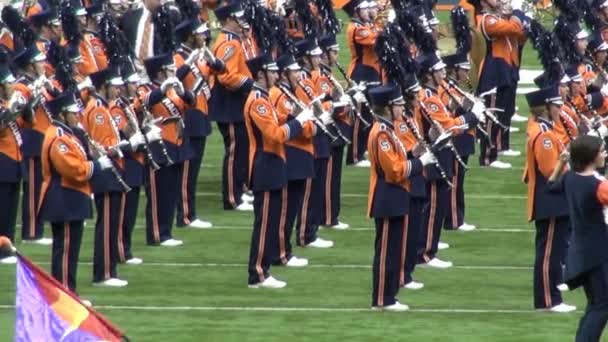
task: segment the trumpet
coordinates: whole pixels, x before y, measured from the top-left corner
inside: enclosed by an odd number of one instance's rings
[[[444,136],[448,134],[443,128],[440,123],[439,123],[431,117],[426,107],[422,101],[418,102],[420,103],[421,112],[426,120],[440,132],[440,136]],[[448,146],[454,155],[459,164],[467,171],[468,167],[464,162],[461,156],[452,143],[450,137],[450,141],[445,145]]]
[[[133,130],[142,134],[144,138],[143,150],[148,163],[149,163],[153,170],[158,170],[160,167],[154,160],[151,152],[149,146],[149,142],[146,136],[142,131],[138,123],[137,118],[130,102],[124,97],[119,98],[119,103],[124,110],[128,121]]]
[[[416,125],[409,116],[403,115],[404,122],[408,128],[413,134],[419,144],[423,146],[425,150],[433,155],[435,160],[434,164],[438,170],[442,178],[447,184],[452,189],[453,185],[447,176],[446,172],[441,165],[438,159],[434,153],[432,148],[428,142],[424,138],[418,129]]]
[[[284,86],[279,83],[277,86],[281,92],[287,96],[296,106],[302,110],[308,109],[309,107],[305,105],[290,91]],[[313,121],[317,127],[318,127],[330,138],[333,143],[339,138],[337,136],[333,135],[321,121],[320,119],[315,116]],[[311,104],[311,106],[319,100],[315,99]]]
[[[93,149],[92,154],[94,153],[94,157],[97,158],[108,155],[103,146],[102,147],[99,143],[92,139],[88,133],[80,123],[79,127],[82,132],[83,136],[87,142],[89,146]],[[116,180],[120,185],[123,188],[124,192],[128,192],[132,190],[126,182],[125,182],[117,168],[112,161],[112,167],[111,165],[110,170]]]

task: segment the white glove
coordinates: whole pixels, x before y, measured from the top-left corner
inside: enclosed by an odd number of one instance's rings
[[[199,55],[200,53],[200,49],[194,49],[188,57],[185,62],[185,64],[190,65],[195,61],[198,60]]]
[[[22,110],[25,106],[27,102],[25,98],[22,96],[20,92],[14,92],[13,95],[10,100],[8,107],[12,112],[18,112]]]
[[[356,102],[359,103],[365,103],[367,100],[365,96],[362,91],[357,91],[354,95],[353,97]]]
[[[341,103],[352,104],[352,98],[349,96],[345,94],[344,94],[340,96],[339,101]]]
[[[324,112],[320,115],[320,119],[324,125],[327,125],[333,122],[333,119],[330,113],[326,112]]]
[[[396,18],[396,14],[393,8],[388,11],[388,16],[387,18],[390,23],[394,22]]]
[[[314,117],[313,111],[309,109],[305,109],[297,115],[295,119],[302,124],[305,122],[312,120]]]
[[[600,136],[600,138],[606,138],[604,137],[608,136],[608,127],[604,126],[606,125],[601,124],[598,128],[597,131],[599,132]]]
[[[171,78],[169,78],[162,82],[162,83],[160,87],[161,92],[164,94],[165,94],[170,86],[172,86]]]
[[[150,142],[158,141],[162,138],[161,133],[162,129],[157,126],[153,125],[149,127],[151,128],[150,129],[146,134],[146,139]]]
[[[479,121],[482,121],[484,114],[483,114],[486,109],[484,104],[481,102],[480,101],[476,101],[473,106],[471,110],[471,111],[476,117]]]
[[[604,84],[600,90],[600,93],[603,95],[601,96],[607,97],[608,95],[608,83],[607,83],[605,84]]]
[[[419,158],[419,159],[424,167],[425,166],[437,162],[437,160],[433,154],[431,152],[427,151],[426,152],[422,154]]]
[[[132,150],[136,150],[137,148],[145,143],[145,139],[142,133],[140,132],[136,132],[136,133],[132,135],[129,139],[129,143],[131,146]]]
[[[105,170],[111,168],[113,164],[112,163],[111,159],[108,156],[104,155],[97,159],[97,161],[99,164],[101,168],[101,170]]]

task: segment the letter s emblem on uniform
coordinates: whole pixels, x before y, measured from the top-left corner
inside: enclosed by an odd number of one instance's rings
[[[361,37],[368,37],[370,35],[370,31],[366,29],[363,29],[358,31],[358,35]]]
[[[436,112],[435,113],[439,111],[439,107],[435,104],[429,104],[429,108],[432,112]]]
[[[324,81],[321,85],[321,89],[325,92],[329,92],[330,90],[330,86],[325,82]]]
[[[256,109],[259,114],[261,115],[265,115],[267,112],[267,110],[265,106],[263,105],[258,105]]]
[[[543,148],[549,150],[553,147],[551,139],[547,138],[546,137],[543,141]]]
[[[229,60],[234,54],[235,50],[233,46],[226,46],[223,52],[223,57],[222,59],[224,62]]]
[[[386,140],[381,140],[380,142],[380,146],[382,151],[386,151],[390,150],[390,145],[388,141]]]
[[[95,120],[96,124],[99,124],[100,125],[104,123],[104,119],[102,114],[99,114],[95,116]]]
[[[399,127],[401,133],[406,133],[408,130],[408,128],[406,124],[405,123],[401,123],[400,122]]]
[[[58,146],[58,149],[60,153],[64,154],[68,152],[68,147],[64,143],[60,143]]]

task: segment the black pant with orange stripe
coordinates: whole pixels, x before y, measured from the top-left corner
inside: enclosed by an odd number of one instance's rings
[[[364,154],[367,149],[367,144],[370,131],[370,127],[365,127],[360,118],[356,117],[353,124],[352,129],[353,129],[352,136],[352,143],[348,145],[347,151],[346,164],[349,165],[354,164],[364,159]],[[372,122],[369,114],[366,114],[367,110],[362,110],[362,114],[367,122]]]
[[[427,182],[427,187],[428,201],[425,205],[423,212],[423,225],[419,243],[418,254],[418,263],[427,263],[435,257],[438,250],[438,243],[440,238],[441,230],[448,209],[449,199],[449,188],[447,184],[444,180],[434,180]]]
[[[122,238],[119,234],[119,229],[123,206],[123,193],[119,192],[112,192],[108,193],[101,193],[95,194],[95,201],[97,216],[95,228],[95,234],[93,266],[93,282],[101,282],[108,279],[117,277],[117,265],[119,258],[118,242],[122,242]]]
[[[310,196],[310,185],[313,179],[309,178],[307,179],[301,179],[289,180],[287,187],[286,210],[286,215],[284,220],[279,228],[279,247],[271,251],[275,253],[272,257],[272,265],[283,265],[287,263],[292,256],[292,250],[291,237],[293,232],[294,224],[300,224],[296,222],[296,218],[302,207],[302,203],[305,195]],[[306,193],[307,185],[308,183],[308,193]]]
[[[79,256],[84,226],[84,220],[82,220],[67,222],[59,222],[51,223],[53,238],[51,266],[51,273],[54,278],[75,293],[76,288],[77,270]]]
[[[536,232],[535,244],[536,246],[536,252],[534,268],[534,305],[536,309],[550,308],[563,302],[562,301],[561,293],[556,286],[564,282],[562,265],[564,264],[571,232],[570,222],[568,217],[553,218],[540,220],[535,220]]]
[[[0,208],[2,208],[0,211],[0,236],[4,236],[9,238],[14,245],[15,243],[15,230],[19,196],[19,182],[0,182]],[[4,249],[0,249],[0,259],[10,256],[10,253]]]
[[[323,223],[325,194],[328,160],[328,158],[321,158],[314,161],[315,172],[315,176],[310,184],[307,184],[304,194],[304,198],[302,202],[302,207],[298,219],[298,223],[296,226],[296,231],[297,235],[296,240],[298,246],[304,246],[316,240],[319,226]]]
[[[44,227],[44,223],[37,218],[37,208],[40,198],[40,191],[42,183],[42,169],[40,157],[31,157],[23,160],[23,164],[25,167],[25,173],[23,179],[23,193],[21,210],[22,212],[22,240],[35,240],[43,237]]]
[[[465,206],[464,183],[464,179],[466,170],[454,157],[454,164],[452,180],[453,187],[449,191],[449,203],[443,227],[450,230],[457,229],[464,223]],[[465,164],[468,164],[468,160],[469,156],[465,155],[461,155],[462,158]]]
[[[510,86],[503,90],[501,94],[503,96],[503,100],[501,102],[501,106],[504,102],[504,107],[501,107],[504,111],[497,113],[497,118],[502,124],[508,128],[511,126],[511,120],[515,112],[515,105],[516,97],[517,85],[513,85],[515,86]],[[510,149],[510,130],[499,129],[500,137],[500,143],[498,147],[498,151],[504,151]]]
[[[343,156],[344,150],[344,145],[340,146],[331,147],[331,154],[327,164],[327,170],[325,179],[324,198],[322,202],[322,224],[328,226],[337,225],[339,222],[341,185]]]
[[[374,248],[373,271],[373,283],[372,306],[386,306],[394,304],[400,287],[400,279],[404,269],[403,262],[405,257],[403,253],[403,236],[407,221],[407,216],[398,216],[387,218],[375,218],[375,225],[376,231]]]
[[[405,257],[403,278],[400,285],[404,285],[414,280],[412,275],[415,269],[417,262],[417,255],[420,244],[420,239],[423,228],[423,212],[426,202],[426,198],[414,197],[410,197],[407,230],[407,234],[405,248]]]
[[[176,225],[179,227],[187,226],[193,221],[198,218],[196,212],[196,192],[198,179],[203,159],[206,142],[206,137],[190,137],[190,144],[192,148],[193,156],[182,164],[179,171],[179,193],[177,209],[177,220]]]
[[[273,262],[273,257],[277,255],[280,243],[280,227],[283,223],[287,209],[287,187],[281,189],[265,191],[254,191],[254,224],[251,241],[248,271],[248,285],[256,284],[264,281],[269,275],[269,271],[270,267]]]
[[[225,152],[224,154],[222,174],[222,189],[224,209],[228,210],[234,209],[242,203],[241,198],[248,176],[248,163],[249,143],[246,128],[244,122],[232,123],[222,123],[218,122],[218,126],[223,138]]]
[[[480,149],[479,162],[481,166],[487,166],[496,160],[498,155],[498,152],[507,149],[503,146],[504,136],[509,134],[508,130],[504,130],[490,120],[486,120],[484,128],[489,135],[490,142],[487,137],[480,135]],[[497,89],[497,94],[486,95],[484,98],[485,104],[488,108],[497,108],[504,111],[499,113],[499,121],[508,128],[510,124],[510,119],[514,112],[514,96],[515,94],[512,87],[502,87]],[[506,111],[513,107],[513,111],[511,111],[509,115]],[[506,117],[508,114],[508,124]]]
[[[179,163],[168,166],[163,166],[159,169],[155,171],[149,168],[147,172],[146,193],[147,198],[146,211],[146,240],[148,245],[159,245],[160,243],[172,238],[172,229],[175,216],[178,194],[177,181],[179,174]]]
[[[141,190],[141,186],[132,186],[130,191],[126,193],[122,193],[123,198],[123,202],[122,220],[119,220],[123,223],[119,227],[119,236],[118,251],[119,262],[123,263],[132,258],[133,258],[132,247],[132,235],[136,223],[139,204],[139,199]]]

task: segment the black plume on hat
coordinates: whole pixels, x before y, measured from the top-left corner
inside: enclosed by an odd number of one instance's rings
[[[37,34],[30,28],[30,24],[26,22],[16,9],[8,5],[2,9],[2,13],[1,17],[3,21],[9,29],[19,41],[20,45],[25,46],[29,46],[35,43],[37,39]]]
[[[568,21],[568,19],[564,16],[559,16],[556,22],[553,31],[555,36],[559,41],[562,47],[561,52],[561,59],[568,64],[580,64],[584,57],[577,53],[575,48],[576,36],[577,31],[581,29],[577,22]]]
[[[153,17],[153,21],[158,34],[161,52],[164,53],[173,52],[176,47],[176,42],[174,30],[173,15],[172,17],[171,11],[168,5],[164,4],[157,9]],[[155,33],[155,37],[157,36]]]
[[[295,11],[297,14],[303,25],[304,38],[309,39],[313,39],[318,37],[319,31],[318,23],[313,16],[309,4],[309,0],[295,0]]]
[[[80,33],[80,25],[76,17],[75,13],[75,9],[72,4],[71,0],[66,0],[61,3],[59,14],[59,16],[61,23],[63,32],[66,39],[70,44],[78,45],[82,36]]]
[[[339,33],[341,29],[341,25],[340,22],[336,16],[333,5],[331,0],[316,0],[316,5],[319,11],[320,16],[322,19],[322,24],[324,33],[330,33],[335,35]]]
[[[380,64],[388,78],[388,82],[397,84],[404,91],[406,86],[411,78],[415,75],[416,69],[416,65],[409,52],[409,48],[405,44],[405,40],[399,26],[395,23],[389,23],[383,30],[377,39],[374,48],[379,60]]]
[[[463,7],[457,6],[452,9],[450,14],[452,26],[457,47],[457,52],[463,53],[467,53],[471,50],[472,39],[468,16],[467,16],[466,12]]]
[[[553,6],[557,8],[560,14],[559,16],[564,18],[568,21],[578,21],[581,15],[579,11],[578,4],[578,0],[553,0]]]
[[[415,43],[416,45],[424,54],[429,53],[434,53],[437,49],[437,44],[431,33],[426,30],[422,24],[418,15],[416,15],[417,11],[421,11],[422,9],[418,7],[412,6],[397,13],[397,20],[406,37]]]
[[[118,26],[110,14],[105,13],[100,22],[100,31],[99,29],[100,38],[104,43],[110,64],[120,64],[120,59],[124,58],[133,57],[131,47],[123,31],[118,28]]]
[[[183,20],[197,18],[199,17],[200,8],[194,1],[190,0],[175,0],[175,2],[180,11]]]
[[[66,49],[55,42],[51,42],[47,54],[47,61],[52,65],[55,70],[55,78],[61,85],[64,91],[75,91],[77,88],[77,84],[73,78],[73,65],[69,57]]]
[[[559,43],[552,33],[548,31],[536,20],[532,19],[528,36],[535,50],[537,51],[539,59],[545,71],[544,76],[540,81],[545,84],[554,84],[559,82],[564,72],[559,57],[561,48]]]

